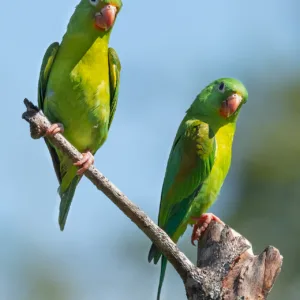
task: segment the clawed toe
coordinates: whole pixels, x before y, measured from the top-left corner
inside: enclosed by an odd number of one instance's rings
[[[200,216],[200,218],[194,217],[192,219],[198,222],[195,225],[194,223],[193,232],[191,238],[191,242],[194,246],[196,240],[199,240],[200,236],[204,233],[207,228],[212,220],[214,220],[219,223],[224,224],[218,217],[211,213],[205,213]]]
[[[74,164],[75,166],[80,167],[82,167],[77,171],[77,175],[82,175],[85,171],[89,169],[89,168],[94,162],[94,156],[90,153],[92,152],[88,151],[84,153],[82,153],[82,159],[75,163]]]
[[[64,126],[60,123],[55,123],[51,125],[48,129],[45,134],[45,136],[53,136],[58,133],[63,133],[64,131]]]

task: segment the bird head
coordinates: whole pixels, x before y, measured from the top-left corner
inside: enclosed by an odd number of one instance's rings
[[[225,124],[236,120],[242,106],[247,101],[248,97],[248,93],[245,87],[239,80],[232,78],[221,78],[210,83],[197,97],[190,109],[194,114],[202,115],[203,119],[216,120],[216,123],[221,124]]]

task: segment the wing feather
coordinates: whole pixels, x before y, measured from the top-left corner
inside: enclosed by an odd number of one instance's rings
[[[59,49],[59,43],[55,42],[48,47],[48,48],[45,53],[42,63],[40,71],[39,79],[38,84],[38,106],[42,111],[44,108],[44,104],[46,93],[49,76],[56,56]],[[53,164],[59,183],[61,183],[62,177],[62,175],[60,169],[60,161],[58,156],[55,150],[46,138],[45,137],[45,142],[47,146],[51,156]]]
[[[116,52],[113,48],[109,48],[108,54],[109,66],[109,70],[110,90],[111,99],[110,104],[110,116],[109,120],[108,129],[109,129],[112,123],[116,109],[118,101],[119,90],[120,84],[120,78],[121,66],[120,61]]]
[[[180,128],[171,151],[167,166],[161,197],[160,211],[158,224],[172,237],[185,218],[190,207],[195,198],[200,191],[203,183],[210,173],[214,162],[216,144],[214,136],[210,132],[208,125],[198,120],[193,120],[182,124]]]

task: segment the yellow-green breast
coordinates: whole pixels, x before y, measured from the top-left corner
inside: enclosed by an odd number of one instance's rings
[[[191,217],[198,217],[202,214],[205,213],[217,198],[224,181],[229,170],[230,165],[231,161],[232,145],[235,129],[235,123],[229,123],[219,129],[215,136],[216,140],[216,147],[215,160],[210,174],[203,184],[199,194],[195,199],[184,221],[191,223]]]
[[[107,136],[110,107],[109,72],[108,59],[108,44],[106,39],[97,38],[88,50],[82,53],[78,40],[68,40],[62,43],[52,68],[47,87],[44,112],[49,119],[53,122],[59,122],[63,124],[65,128],[64,136],[81,152],[88,150],[95,152],[103,143]]]

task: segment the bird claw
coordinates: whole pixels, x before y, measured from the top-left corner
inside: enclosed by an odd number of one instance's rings
[[[63,124],[59,123],[55,123],[51,125],[47,130],[45,134],[45,136],[49,137],[52,136],[53,136],[58,133],[62,133],[64,132],[64,128]]]
[[[195,224],[194,223],[193,232],[191,238],[191,242],[195,247],[195,241],[198,240],[199,240],[200,236],[204,233],[211,221],[213,220],[219,223],[224,225],[224,223],[218,217],[211,213],[205,213],[200,216],[200,218],[198,217],[192,217],[193,221],[194,220],[198,222]]]
[[[94,162],[94,156],[90,153],[92,152],[88,151],[84,153],[82,153],[82,158],[77,162],[73,164],[78,167],[82,166],[81,167],[77,172],[77,175],[82,175],[85,171],[89,169],[89,168]]]

